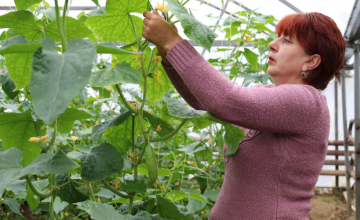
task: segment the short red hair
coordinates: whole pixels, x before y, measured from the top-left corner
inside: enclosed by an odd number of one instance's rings
[[[321,64],[315,69],[312,72],[309,76],[304,79],[304,81],[318,89],[324,90],[327,86],[330,80],[335,76],[340,82],[341,71],[344,67],[344,60],[346,44],[344,39],[339,29],[334,21],[329,17],[317,12],[310,13],[304,13],[292,14],[285,17],[276,25],[276,32],[279,36],[283,35],[291,37],[295,37],[300,46],[303,47],[307,55],[319,54],[321,57]]]

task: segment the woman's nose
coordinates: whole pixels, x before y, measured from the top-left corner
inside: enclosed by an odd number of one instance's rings
[[[273,42],[270,42],[268,46],[271,51],[277,51],[277,46],[275,40],[271,41]]]

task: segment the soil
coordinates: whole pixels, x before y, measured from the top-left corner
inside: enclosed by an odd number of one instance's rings
[[[344,191],[339,190],[327,189],[315,189],[315,195],[311,201],[312,206],[312,210],[310,211],[308,216],[310,220],[355,220],[355,214],[352,210],[352,216],[349,217],[347,211],[347,206],[346,201],[343,194]]]

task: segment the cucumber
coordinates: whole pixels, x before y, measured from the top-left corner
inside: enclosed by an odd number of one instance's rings
[[[155,183],[155,182],[158,178],[158,168],[157,166],[155,154],[153,148],[149,145],[147,145],[145,149],[145,155],[147,168],[149,176],[150,182],[151,184]]]

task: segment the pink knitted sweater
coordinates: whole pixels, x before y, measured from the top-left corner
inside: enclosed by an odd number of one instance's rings
[[[235,85],[220,73],[197,52],[186,40],[182,40],[168,51],[167,58],[174,67],[164,67],[170,79],[181,96],[195,109],[208,111],[219,118],[238,126],[245,130],[245,137],[241,142],[235,155],[225,159],[225,178],[219,195],[210,215],[210,220],[252,219],[257,220],[290,219],[302,220],[308,218],[308,213],[311,209],[311,198],[326,156],[330,124],[330,118],[325,96],[312,86],[296,84],[284,84],[276,87],[272,85],[243,88]]]

